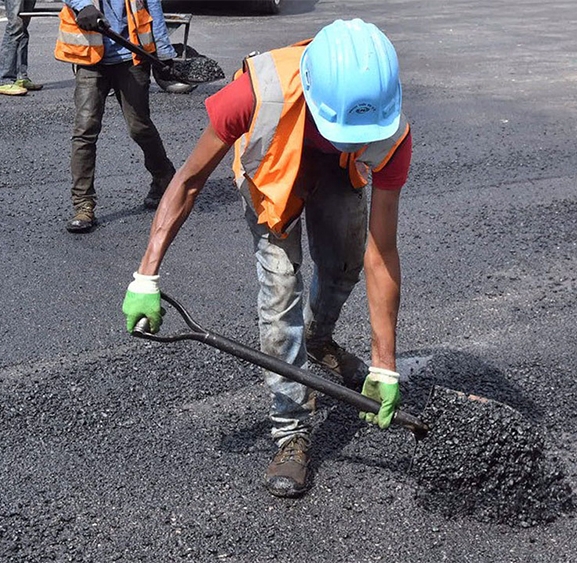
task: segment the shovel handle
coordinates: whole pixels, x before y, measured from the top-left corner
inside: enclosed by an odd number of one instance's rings
[[[131,334],[134,336],[145,338],[152,334],[150,331],[150,324],[147,318],[143,316],[136,324]]]
[[[99,27],[99,31],[104,35],[126,48],[130,51],[140,56],[159,68],[163,69],[168,66],[159,59],[144,49],[139,45],[134,44],[122,36],[111,29],[109,23],[100,17],[97,21]]]
[[[193,320],[181,304],[173,298],[161,292],[162,299],[168,302],[180,313],[187,325],[191,328],[191,332],[170,336],[158,336],[150,333],[148,319],[145,317],[139,320],[132,334],[138,337],[161,342],[172,342],[185,339],[199,341],[271,371],[324,394],[353,406],[361,412],[370,412],[376,414],[380,411],[380,403],[363,395],[362,394],[274,357],[218,334],[206,330]],[[403,427],[411,431],[417,440],[424,438],[429,430],[428,426],[418,418],[397,408],[392,420],[393,425]]]

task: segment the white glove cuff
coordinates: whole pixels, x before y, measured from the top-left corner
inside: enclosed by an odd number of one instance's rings
[[[395,384],[399,382],[400,374],[394,371],[383,368],[375,367],[371,366],[369,369],[369,374],[368,376],[370,380],[383,383],[390,384]]]
[[[136,272],[133,275],[134,281],[131,282],[128,287],[128,291],[135,293],[146,294],[154,294],[159,292],[159,286],[158,282],[160,275],[143,275]]]

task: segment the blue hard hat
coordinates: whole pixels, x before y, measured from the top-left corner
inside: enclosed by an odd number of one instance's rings
[[[329,141],[337,143],[366,143],[386,139],[395,134],[400,123],[402,93],[396,51],[389,39],[373,24],[367,23],[359,18],[348,21],[338,20],[323,28],[305,49],[300,62],[300,71],[305,99],[319,132]]]

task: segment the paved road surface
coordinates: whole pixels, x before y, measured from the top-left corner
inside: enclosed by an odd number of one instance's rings
[[[131,339],[124,331],[120,303],[145,245],[152,215],[141,207],[147,184],[140,152],[129,139],[114,98],[110,98],[98,149],[98,213],[101,225],[93,234],[72,236],[63,229],[69,214],[69,162],[73,83],[72,68],[52,58],[57,18],[37,18],[31,22],[30,73],[46,87],[23,98],[0,98],[0,311],[0,483],[0,560],[21,563],[80,561],[94,562],[335,561],[570,563],[577,557],[574,519],[562,517],[547,525],[518,529],[459,516],[448,520],[415,504],[415,484],[407,472],[414,444],[404,431],[381,432],[361,425],[352,409],[324,397],[320,401],[313,458],[314,488],[303,500],[289,501],[272,498],[261,488],[262,473],[273,451],[268,435],[267,398],[257,369],[196,344],[153,345]],[[474,1],[289,0],[283,16],[263,17],[216,3],[194,14],[189,44],[220,62],[229,78],[245,54],[307,38],[333,19],[360,16],[381,26],[395,43],[401,63],[405,111],[412,123],[415,148],[411,176],[403,194],[400,230],[404,283],[398,350],[404,358],[425,357],[458,388],[467,375],[480,373],[479,393],[510,402],[547,434],[549,454],[564,463],[568,483],[577,488],[576,432],[577,218],[576,174],[577,70],[574,2],[558,0]],[[228,166],[222,165],[210,180],[194,214],[167,255],[162,271],[162,288],[182,300],[203,324],[256,347],[255,277],[250,244]],[[152,115],[176,164],[182,164],[206,122],[202,101],[225,82],[178,97],[152,86]],[[369,348],[365,293],[360,285],[345,309],[336,337],[366,359]],[[404,361],[404,374],[419,378],[414,362]],[[411,380],[403,385],[406,406],[412,408]],[[182,29],[172,39],[182,41]]]

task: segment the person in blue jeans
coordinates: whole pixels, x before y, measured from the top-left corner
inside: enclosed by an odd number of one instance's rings
[[[94,209],[96,205],[95,175],[96,145],[101,129],[106,100],[110,90],[114,92],[119,103],[131,137],[140,147],[144,156],[144,164],[152,178],[150,189],[144,200],[144,206],[155,209],[176,170],[167,155],[162,140],[150,116],[149,94],[150,80],[150,64],[99,32],[102,21],[112,30],[170,64],[177,54],[170,42],[160,0],[133,1],[127,0],[66,0],[60,15],[60,26],[54,54],[57,59],[76,64],[74,101],[76,112],[72,141],[71,167],[72,177],[71,195],[74,213],[66,225],[68,232],[85,233],[91,231],[96,224]]]
[[[346,384],[381,404],[378,414],[361,413],[361,418],[382,428],[389,427],[400,399],[395,353],[401,279],[397,240],[398,209],[401,189],[407,179],[412,151],[410,126],[401,110],[401,89],[397,57],[392,43],[376,26],[356,19],[348,21],[338,20],[320,30],[314,39],[248,57],[232,82],[205,100],[209,123],[192,152],[171,181],[154,218],[147,247],[125,295],[123,306],[128,331],[132,332],[140,319],[146,316],[152,332],[158,331],[162,322],[159,271],[164,255],[192,210],[197,196],[212,173],[233,145],[235,153],[233,167],[236,183],[243,197],[246,221],[252,234],[258,281],[258,314],[261,351],[304,369],[309,361],[325,366]],[[278,448],[265,473],[265,488],[276,497],[294,497],[304,494],[310,484],[308,471],[315,397],[310,388],[267,370],[264,377],[270,393],[271,436]],[[364,270],[371,328],[371,367],[334,341],[333,332],[346,302]],[[304,229],[314,267],[307,296],[302,272]]]
[[[17,96],[26,95],[28,91],[40,90],[43,85],[32,82],[28,76],[28,53],[29,37],[28,26],[30,21],[30,17],[20,17],[18,13],[33,11],[37,0],[4,0],[6,11],[7,23],[0,50],[0,94]]]

